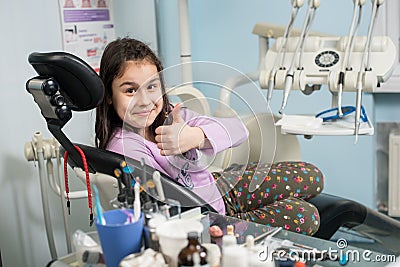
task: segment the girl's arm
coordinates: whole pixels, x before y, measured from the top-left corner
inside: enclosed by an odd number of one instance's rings
[[[201,129],[205,137],[205,141],[198,147],[207,154],[213,154],[228,149],[228,148],[237,146],[244,142],[248,137],[249,133],[245,125],[241,121],[241,120],[235,117],[229,118],[220,118],[204,116],[197,113],[188,109],[183,109],[182,112],[184,118],[187,124],[192,127],[197,127]]]
[[[116,133],[110,141],[106,149],[123,155],[129,158],[134,159],[140,161],[144,158],[145,163],[150,166],[163,173],[167,173],[163,167],[158,163],[154,155],[154,151],[147,146],[146,145],[146,140],[137,134],[127,131],[120,129],[118,129]]]
[[[209,155],[217,153],[231,147],[238,146],[248,138],[248,130],[238,118],[217,118],[204,116],[187,109],[181,109],[181,104],[177,104],[171,112],[173,120],[171,125],[166,125],[158,127],[155,131],[156,134],[155,139],[157,146],[160,150],[160,154],[164,156],[182,154],[192,149],[201,149],[204,153]]]

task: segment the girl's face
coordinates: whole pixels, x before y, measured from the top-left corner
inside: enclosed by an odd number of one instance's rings
[[[139,134],[145,138],[149,126],[153,123],[156,118],[161,111],[163,106],[162,92],[161,83],[156,66],[150,62],[143,60],[145,61],[127,61],[123,75],[114,79],[112,83],[112,103],[117,114],[124,122],[137,129]]]

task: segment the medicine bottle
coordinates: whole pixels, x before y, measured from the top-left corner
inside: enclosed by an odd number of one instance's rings
[[[201,245],[198,239],[199,237],[197,232],[189,232],[187,237],[188,241],[188,242],[187,246],[182,249],[178,255],[178,266],[181,267],[189,266],[193,266],[195,265],[194,260],[194,254],[198,254],[198,255],[200,259],[200,266],[205,267],[209,267],[209,265],[207,261],[207,249]]]

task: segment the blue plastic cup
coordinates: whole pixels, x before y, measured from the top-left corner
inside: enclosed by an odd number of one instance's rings
[[[142,245],[142,236],[144,221],[143,213],[141,213],[140,219],[130,224],[127,212],[134,214],[132,209],[127,209],[124,211],[117,209],[104,212],[103,215],[106,223],[104,225],[100,224],[96,217],[95,223],[100,241],[103,252],[105,262],[107,267],[118,267],[121,260],[129,254],[140,252]]]

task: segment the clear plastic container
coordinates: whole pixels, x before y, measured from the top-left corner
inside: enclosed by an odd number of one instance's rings
[[[72,242],[75,250],[76,258],[79,267],[87,267],[91,266],[96,267],[105,267],[105,263],[96,263],[101,262],[100,258],[99,253],[102,253],[100,242],[98,236],[97,231],[90,232],[86,233],[81,230],[76,230],[73,234],[72,238]],[[83,256],[86,250],[87,251],[85,256],[87,256],[89,252],[88,262],[83,262]],[[99,261],[96,261],[98,257]]]

